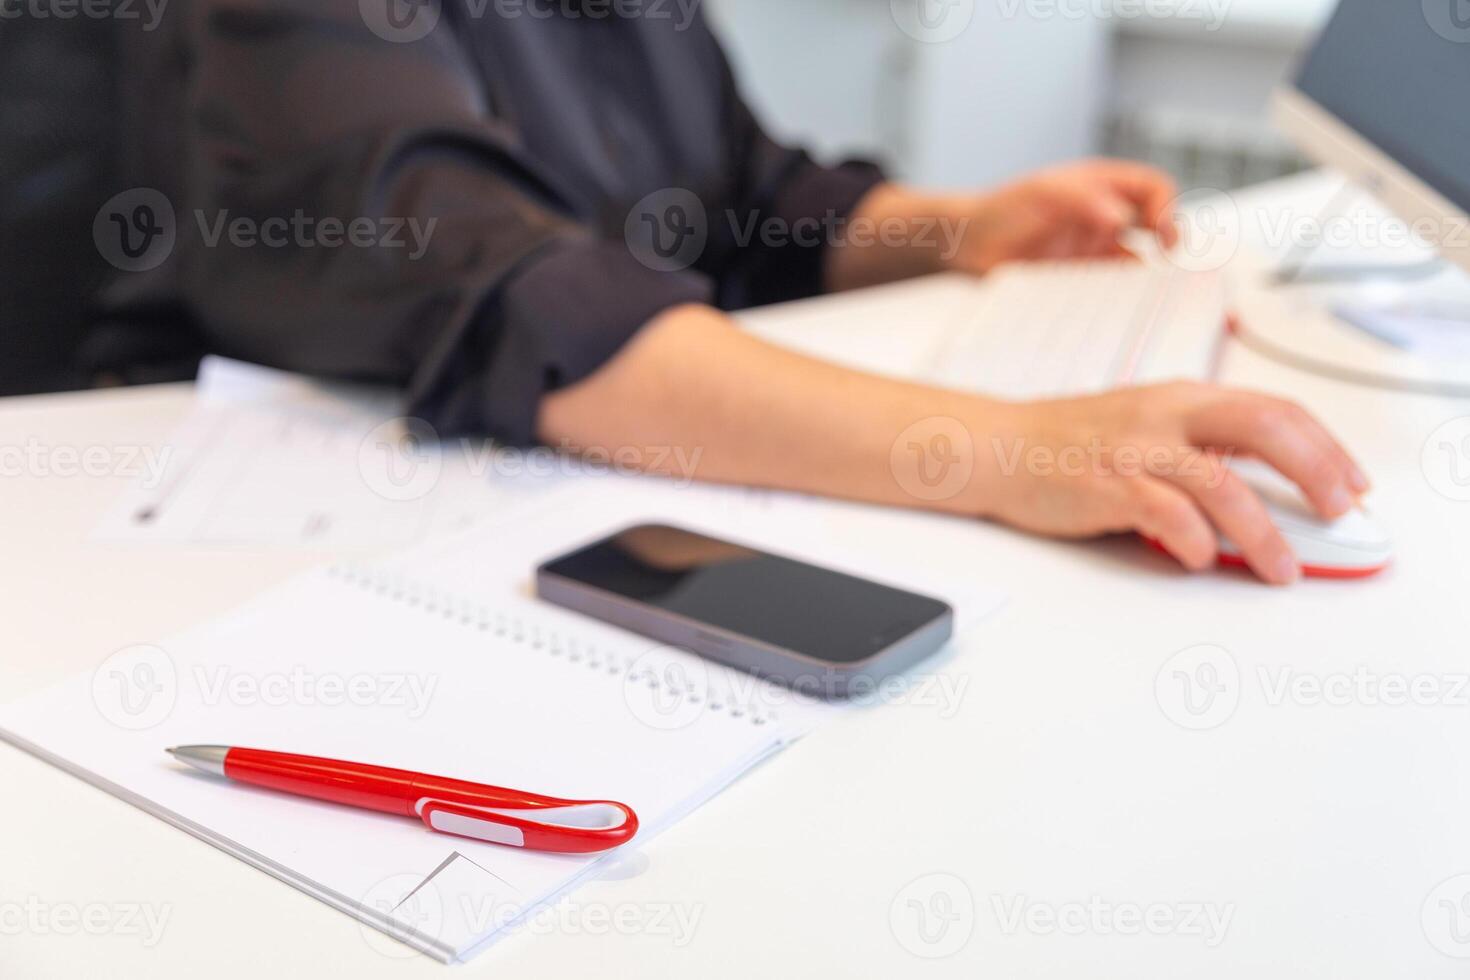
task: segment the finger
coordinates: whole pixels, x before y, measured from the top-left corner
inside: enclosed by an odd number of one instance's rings
[[[1097,257],[1122,260],[1126,263],[1134,263],[1142,261],[1138,253],[1134,252],[1116,238],[1101,247]]]
[[[1233,543],[1249,567],[1262,579],[1270,583],[1283,585],[1295,582],[1301,575],[1298,559],[1272,522],[1268,511],[1256,494],[1219,459],[1213,455],[1191,456],[1181,453],[1174,468],[1165,478],[1189,495],[1205,513],[1216,529]]]
[[[1186,493],[1168,483],[1147,475],[1128,478],[1130,501],[1129,523],[1142,535],[1156,542],[1190,571],[1200,571],[1213,566],[1217,556],[1216,536],[1205,516]]]
[[[1223,450],[1239,450],[1259,456],[1301,488],[1315,510],[1326,518],[1340,517],[1353,507],[1357,483],[1367,483],[1344,449],[1303,408],[1268,396],[1245,392],[1231,392],[1225,399],[1208,405],[1188,421],[1186,436],[1200,446]]]
[[[1123,161],[1110,161],[1105,165],[1104,174],[1111,186],[1135,206],[1140,216],[1139,225],[1154,231],[1164,248],[1172,248],[1178,241],[1179,233],[1174,221],[1173,202],[1178,196],[1177,185],[1167,173],[1150,166]]]
[[[1089,234],[1081,252],[1088,257],[1099,259],[1125,259],[1138,260],[1138,255],[1127,248],[1119,234],[1095,234]]]
[[[1137,208],[1130,199],[1113,191],[1109,185],[1092,183],[1069,187],[1065,205],[1077,218],[1083,229],[1092,237],[1114,241],[1122,231],[1134,225],[1137,218]]]
[[[1371,489],[1371,482],[1354,457],[1315,416],[1299,405],[1288,401],[1278,401],[1283,411],[1296,418],[1313,437],[1320,449],[1338,466],[1354,495],[1359,496]]]

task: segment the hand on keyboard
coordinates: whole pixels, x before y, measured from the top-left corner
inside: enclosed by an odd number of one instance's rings
[[[969,223],[960,248],[949,264],[954,270],[983,274],[1006,262],[1033,260],[1116,257],[1130,254],[1119,242],[1119,235],[1133,226],[1154,232],[1165,249],[1173,247],[1178,237],[1171,206],[1178,190],[1169,175],[1143,164],[1117,160],[1093,160],[1047,169],[975,200],[968,210]]]
[[[1190,382],[1180,382],[1069,400],[1006,405],[997,409],[991,477],[985,515],[1040,534],[1079,538],[1132,530],[1156,540],[1187,567],[1198,570],[1212,565],[1217,557],[1216,528],[1238,544],[1247,563],[1265,581],[1284,585],[1298,578],[1298,563],[1254,492],[1224,466],[1230,454],[1260,457],[1297,484],[1323,518],[1337,518],[1347,512],[1370,485],[1360,469],[1326,429],[1300,407],[1273,397]]]

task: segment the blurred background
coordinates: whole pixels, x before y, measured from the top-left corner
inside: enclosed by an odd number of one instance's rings
[[[929,187],[968,187],[1000,181],[1049,163],[1099,152],[1146,160],[1173,172],[1185,190],[1206,187],[1226,190],[1295,171],[1304,163],[1270,125],[1265,109],[1270,93],[1331,11],[1334,0],[704,0],[705,10],[729,47],[745,91],[774,135],[806,144],[825,158],[856,155],[880,161],[905,180]]]
[[[745,92],[774,136],[803,144],[828,161],[852,155],[880,161],[899,179],[934,189],[990,186],[1051,163],[1101,153],[1147,160],[1173,173],[1185,189],[1230,189],[1293,172],[1304,164],[1271,126],[1264,110],[1270,94],[1330,12],[1335,0],[648,0],[676,18],[701,9],[724,39]],[[151,81],[113,67],[108,20],[84,17],[59,22],[5,17],[20,0],[0,2],[0,198],[0,395],[55,390],[99,384],[97,373],[76,364],[119,360],[110,353],[78,357],[93,297],[110,272],[91,241],[97,204],[119,188],[106,186],[113,156],[108,142],[118,77],[145,91]],[[137,351],[131,361],[160,367],[132,373],[127,381],[163,380],[192,372],[192,358],[170,359],[169,351]]]

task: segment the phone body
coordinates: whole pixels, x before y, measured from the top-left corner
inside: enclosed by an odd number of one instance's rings
[[[841,698],[871,687],[939,649],[953,634],[953,609],[940,600],[667,525],[645,524],[631,527],[544,563],[537,569],[536,592],[543,599],[660,641],[823,697]]]

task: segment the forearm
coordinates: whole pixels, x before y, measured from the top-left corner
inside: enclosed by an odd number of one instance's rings
[[[885,283],[944,271],[956,255],[971,223],[968,211],[975,198],[924,194],[885,182],[865,195],[848,219],[846,234],[828,248],[824,272],[828,291],[839,291]]]
[[[975,458],[979,440],[969,438],[1004,408],[985,399],[865,374],[774,347],[740,331],[729,318],[707,307],[685,306],[669,311],[646,326],[612,361],[586,380],[544,398],[538,420],[538,434],[545,442],[616,455],[618,450],[633,446],[654,471],[714,482],[758,485],[890,505],[917,506],[973,515],[984,513],[988,467]],[[912,494],[913,478],[905,469],[923,464],[934,435],[949,435],[935,465],[968,477],[948,480],[940,493]],[[693,474],[677,472],[678,460],[695,461]]]

